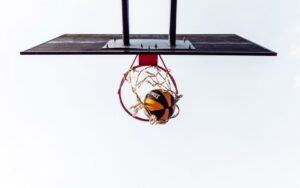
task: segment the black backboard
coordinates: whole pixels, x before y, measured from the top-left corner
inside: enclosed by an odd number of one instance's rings
[[[191,42],[196,49],[155,49],[154,47],[141,49],[131,49],[105,48],[106,43],[110,40],[122,39],[122,34],[66,34],[49,41],[27,50],[20,53],[23,55],[117,55],[140,54],[150,54],[173,55],[247,55],[270,56],[278,55],[276,53],[258,45],[235,34],[180,34],[176,36],[177,40],[187,40]],[[159,39],[168,40],[169,35],[165,34],[160,35],[136,34],[131,34],[129,39]]]

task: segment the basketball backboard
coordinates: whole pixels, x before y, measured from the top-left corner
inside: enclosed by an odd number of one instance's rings
[[[66,34],[61,36],[20,53],[23,55],[117,55],[140,54],[150,54],[173,55],[242,55],[273,56],[277,55],[276,53],[241,37],[234,34],[195,34],[177,35],[177,40],[189,40],[196,49],[172,49],[156,49],[154,45],[149,48],[145,45],[144,49],[129,49],[104,47],[108,41],[115,39],[122,39],[122,35],[118,34]],[[131,39],[153,39],[157,40],[162,39],[168,39],[168,35],[131,35]]]

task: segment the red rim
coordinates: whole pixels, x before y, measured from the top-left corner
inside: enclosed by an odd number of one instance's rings
[[[131,113],[125,105],[122,99],[122,89],[124,82],[125,82],[128,75],[131,70],[128,70],[124,75],[121,81],[118,92],[119,98],[121,105],[126,112],[127,114],[136,119],[142,121],[148,122],[150,120],[148,119],[142,118]],[[162,67],[158,65],[155,67],[157,67],[161,70],[167,73],[171,81],[174,86],[176,95],[178,95],[178,91],[176,82],[174,78],[169,71],[164,62],[161,56],[159,55],[160,58],[164,67]],[[133,66],[138,56],[139,55],[137,55],[134,60],[130,68],[132,69],[136,69],[138,68],[148,66],[146,65],[141,65]]]

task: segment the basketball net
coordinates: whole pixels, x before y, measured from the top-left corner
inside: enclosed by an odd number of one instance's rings
[[[140,97],[139,90],[143,85],[148,85],[154,89],[158,89],[169,92],[171,94],[172,94],[175,100],[175,104],[177,111],[170,119],[176,118],[179,114],[180,110],[177,103],[182,96],[178,94],[176,83],[174,79],[170,73],[170,70],[166,66],[161,56],[159,56],[163,65],[163,68],[158,65],[142,65],[134,66],[137,56],[134,60],[131,66],[128,71],[124,74],[123,81],[120,88],[122,87],[124,82],[128,83],[136,99],[136,104],[129,107],[130,115],[136,118],[136,119],[149,121],[151,125],[164,124],[169,121],[158,120],[156,116],[151,114],[146,108],[142,98]],[[146,116],[147,116],[148,120],[137,117],[138,112],[143,111]],[[120,98],[123,107],[125,106]],[[124,108],[127,112],[129,111]]]

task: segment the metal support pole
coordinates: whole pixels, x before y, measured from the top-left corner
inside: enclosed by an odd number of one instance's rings
[[[122,0],[122,14],[123,30],[123,41],[125,46],[129,46],[130,45],[130,41],[129,24],[129,15],[128,0]]]
[[[177,12],[177,0],[171,0],[171,8],[170,19],[170,23],[169,40],[170,46],[176,46],[176,28]]]

